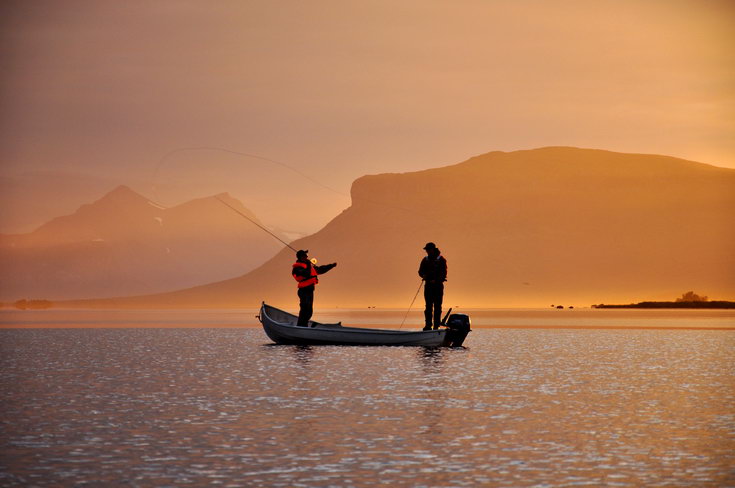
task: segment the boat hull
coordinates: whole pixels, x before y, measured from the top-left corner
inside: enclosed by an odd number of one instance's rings
[[[372,346],[426,346],[433,347],[440,346],[445,342],[446,330],[414,331],[344,327],[339,324],[326,324],[310,321],[310,327],[303,327],[295,326],[298,317],[263,303],[260,312],[259,319],[267,336],[274,342],[278,344],[305,345],[339,345]]]

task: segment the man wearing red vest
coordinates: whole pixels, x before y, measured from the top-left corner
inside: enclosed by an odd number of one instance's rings
[[[441,322],[442,307],[444,286],[443,284],[447,277],[447,264],[446,259],[442,256],[440,251],[433,242],[428,242],[424,248],[427,254],[421,261],[418,273],[425,282],[424,291],[425,305],[425,326],[423,330],[431,330],[432,326],[432,317],[434,329],[438,328]]]
[[[298,283],[298,294],[300,301],[300,310],[297,325],[299,326],[308,327],[308,323],[313,313],[313,305],[315,285],[318,283],[317,275],[324,274],[333,268],[338,264],[334,263],[321,266],[317,266],[308,259],[308,250],[299,250],[296,254],[297,261],[293,264],[292,271],[292,275]]]

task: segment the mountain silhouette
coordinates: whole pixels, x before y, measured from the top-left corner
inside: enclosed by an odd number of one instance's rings
[[[425,242],[434,241],[450,263],[444,303],[466,307],[547,306],[552,303],[581,304],[652,299],[669,299],[692,287],[718,297],[735,296],[735,226],[731,225],[735,202],[735,171],[666,156],[631,154],[565,147],[551,147],[524,151],[488,153],[451,166],[410,173],[370,175],[358,179],[352,185],[352,205],[315,234],[292,243],[295,248],[307,249],[323,263],[335,261],[340,265],[322,279],[317,289],[316,307],[385,306],[406,308],[420,283],[417,270]],[[243,276],[172,293],[84,303],[89,306],[179,307],[194,306],[253,306],[264,300],[277,305],[296,307],[295,284],[289,273],[294,253],[286,248],[260,267]]]
[[[82,206],[73,214],[56,218],[27,234],[0,235],[0,295],[6,300],[30,297],[61,299],[99,297],[160,292],[241,275],[259,265],[279,251],[282,245],[218,201],[218,197],[257,222],[255,217],[238,201],[225,194],[194,200],[169,208],[163,208],[125,186],[119,186],[95,202]]]
[[[103,177],[64,171],[30,171],[13,174],[0,173],[0,234],[18,234],[31,232],[43,224],[61,215],[72,214],[81,204],[94,201],[119,182]]]

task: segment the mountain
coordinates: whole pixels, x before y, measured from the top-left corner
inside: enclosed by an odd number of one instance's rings
[[[31,232],[44,223],[60,215],[71,214],[82,204],[97,198],[116,184],[109,179],[71,172],[53,171],[28,171],[23,173],[9,174],[0,174],[0,233],[14,234]]]
[[[722,299],[735,296],[735,228],[732,217],[735,206],[735,170],[663,156],[620,153],[564,147],[551,147],[525,151],[488,153],[451,166],[410,173],[370,175],[358,179],[352,185],[352,205],[315,234],[292,243],[292,247],[307,249],[323,263],[335,261],[340,265],[322,278],[317,290],[316,307],[381,306],[407,308],[420,283],[417,271],[425,242],[435,241],[449,262],[449,276],[445,296],[446,305],[497,307],[512,306],[586,305],[604,302],[669,299],[691,288]],[[286,248],[263,265],[241,277],[167,294],[83,303],[88,306],[174,307],[254,306],[262,300],[292,308],[296,306],[295,283],[289,274],[294,252]]]
[[[155,293],[238,276],[261,264],[278,252],[282,245],[219,201],[224,201],[257,222],[257,218],[238,201],[225,194],[190,201],[172,208],[163,208],[125,186],[119,186],[93,203],[82,206],[72,214],[56,218],[27,234],[0,235],[0,296],[5,300],[29,298],[67,299]]]

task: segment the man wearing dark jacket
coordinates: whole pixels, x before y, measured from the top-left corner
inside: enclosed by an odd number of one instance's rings
[[[292,265],[292,275],[298,283],[298,294],[300,301],[300,310],[297,325],[299,326],[308,327],[308,323],[313,314],[313,305],[315,286],[318,282],[317,275],[324,274],[333,268],[338,264],[334,263],[321,266],[317,266],[308,259],[308,250],[299,250],[296,254],[297,261]]]
[[[426,305],[424,314],[425,316],[425,326],[423,330],[431,330],[432,326],[432,317],[434,329],[438,328],[441,322],[442,307],[444,286],[443,284],[447,276],[447,264],[446,259],[442,256],[440,251],[433,242],[428,242],[424,248],[427,254],[421,261],[418,273],[425,283],[424,290],[424,296]]]

